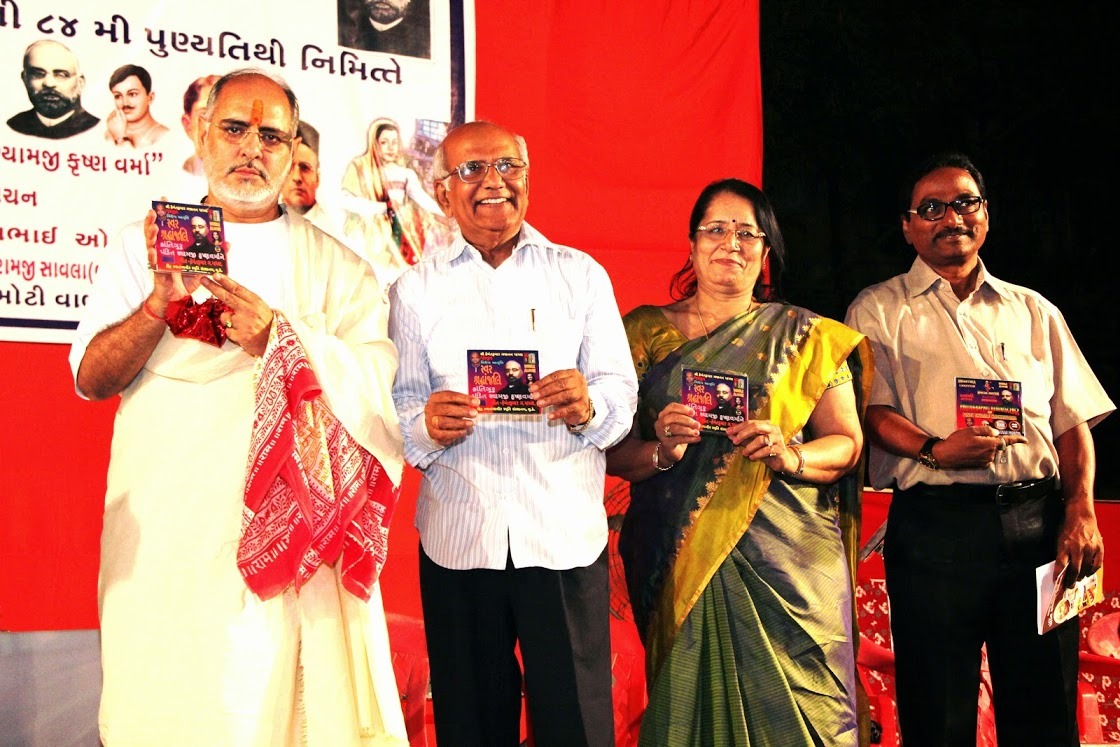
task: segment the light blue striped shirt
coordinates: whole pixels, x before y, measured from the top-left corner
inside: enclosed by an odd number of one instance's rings
[[[594,562],[606,546],[607,528],[603,497],[606,449],[628,434],[635,410],[637,385],[629,348],[609,277],[590,255],[550,242],[525,223],[516,247],[508,259],[494,269],[462,238],[403,273],[390,289],[389,333],[399,350],[400,364],[392,392],[404,433],[406,460],[423,472],[415,519],[425,553],[440,566],[451,569],[504,569],[508,552],[516,567],[536,566],[554,569],[580,568]],[[467,393],[467,350],[538,350],[540,377],[560,369],[576,368],[585,376],[596,413],[589,427],[580,434],[571,434],[560,419],[550,425],[543,415],[479,414],[472,432],[446,449],[429,437],[422,413],[431,393],[444,390]]]

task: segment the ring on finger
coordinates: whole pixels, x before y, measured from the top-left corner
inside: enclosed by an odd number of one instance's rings
[[[672,433],[670,425],[666,425],[664,429],[664,434],[667,438],[672,437]]]
[[[436,416],[433,416],[433,423],[434,429],[439,430],[440,428],[440,418],[438,415],[434,415]]]
[[[224,323],[224,327],[230,330],[233,326],[232,320],[231,319],[227,319]]]

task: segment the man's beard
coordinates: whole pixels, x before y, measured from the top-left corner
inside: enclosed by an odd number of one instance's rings
[[[408,5],[406,4],[398,10],[396,7],[378,0],[367,0],[365,3],[366,10],[369,18],[378,23],[385,24],[391,23],[403,17],[407,11]]]
[[[34,109],[43,116],[50,119],[57,119],[75,110],[78,106],[79,98],[70,99],[52,89],[46,89],[30,95]]]
[[[289,169],[285,169],[283,174],[274,182],[269,181],[266,170],[258,163],[249,164],[258,170],[264,179],[264,183],[231,184],[226,179],[232,170],[245,166],[245,164],[237,164],[227,169],[216,167],[204,159],[205,170],[209,188],[220,201],[248,207],[255,207],[277,202],[283,185],[286,181]]]

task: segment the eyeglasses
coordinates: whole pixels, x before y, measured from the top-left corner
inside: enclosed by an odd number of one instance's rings
[[[225,120],[221,122],[214,122],[206,120],[220,131],[224,140],[231,145],[240,146],[251,135],[257,136],[263,150],[268,151],[280,150],[291,143],[294,136],[272,128],[263,128],[250,127],[244,122]]]
[[[710,239],[717,242],[723,241],[733,235],[740,245],[745,245],[766,239],[765,233],[756,233],[749,229],[745,228],[733,230],[723,223],[716,223],[697,227],[696,231],[706,236]]]
[[[982,196],[966,196],[947,202],[936,200],[930,200],[920,204],[914,209],[907,210],[906,214],[915,214],[922,219],[928,221],[936,221],[941,219],[945,214],[948,207],[952,207],[955,212],[961,216],[975,213],[986,201]]]
[[[523,173],[528,165],[525,161],[519,158],[504,157],[492,162],[477,160],[466,161],[460,164],[451,172],[437,179],[442,181],[456,173],[464,183],[476,183],[484,180],[491,166],[503,179],[509,181],[519,178]]]

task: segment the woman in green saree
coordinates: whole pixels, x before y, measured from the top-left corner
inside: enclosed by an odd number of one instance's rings
[[[618,542],[636,622],[645,647],[649,703],[642,721],[642,745],[855,745],[858,740],[851,571],[857,530],[859,485],[853,474],[864,444],[858,416],[866,348],[863,336],[837,322],[777,301],[768,277],[779,275],[785,249],[772,206],[760,189],[738,179],[726,179],[705,187],[691,213],[689,259],[673,281],[674,304],[634,308],[624,319],[640,383],[638,411],[631,434],[608,454],[608,472],[631,481],[631,501]],[[745,377],[742,421],[708,414],[738,378]]]

